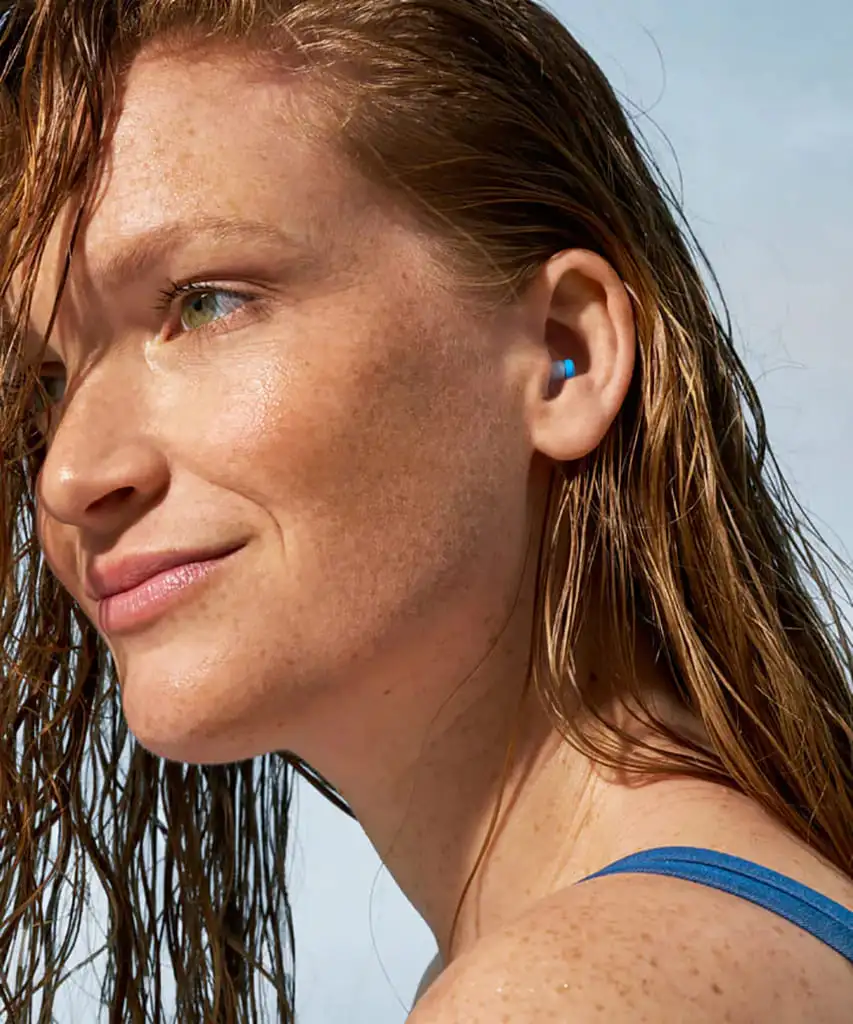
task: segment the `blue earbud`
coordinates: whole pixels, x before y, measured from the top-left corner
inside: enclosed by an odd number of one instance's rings
[[[551,383],[559,383],[576,377],[576,369],[574,361],[570,359],[565,359],[556,361],[552,363],[550,379]]]

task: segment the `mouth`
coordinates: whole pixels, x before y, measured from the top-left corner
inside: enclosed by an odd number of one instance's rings
[[[225,563],[240,550],[242,546],[222,553],[174,564],[125,589],[110,592],[98,599],[97,610],[98,625],[101,631],[111,637],[137,631],[152,624],[189,597],[191,593],[196,593],[203,584],[221,571]]]

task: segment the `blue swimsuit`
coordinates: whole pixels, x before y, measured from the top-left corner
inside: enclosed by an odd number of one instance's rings
[[[792,922],[834,949],[853,963],[853,912],[836,902],[795,880],[747,860],[702,848],[684,847],[664,847],[641,852],[622,859],[583,880],[619,873],[649,873],[685,879],[731,893],[767,909]]]

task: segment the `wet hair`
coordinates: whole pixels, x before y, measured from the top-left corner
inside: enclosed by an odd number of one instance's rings
[[[291,784],[298,771],[344,808],[333,788],[287,751],[224,767],[189,766],[161,761],[137,745],[122,719],[114,669],[103,640],[44,564],[35,531],[35,483],[45,454],[29,414],[42,386],[16,359],[47,234],[69,201],[86,209],[128,64],[144,48],[242,47],[244,54],[311,77],[330,140],[358,171],[408,207],[440,244],[460,288],[491,303],[513,303],[552,255],[569,248],[592,249],[616,268],[633,301],[638,343],[636,374],[616,423],[596,452],[569,470],[554,466],[540,554],[538,604],[533,624],[530,682],[567,741],[599,763],[628,770],[710,779],[746,794],[840,869],[853,877],[853,659],[843,612],[845,569],[825,547],[778,471],[768,441],[758,396],[735,350],[724,305],[703,282],[714,277],[639,133],[597,65],[553,15],[530,0],[43,0],[17,4],[2,24],[0,120],[0,336],[2,472],[0,650],[0,1004],[8,1021],[49,1020],[57,989],[68,972],[93,870],[109,899],[103,1000],[113,1021],[161,1021],[166,1013],[160,963],[175,973],[177,1020],[201,1024],[261,1019],[267,997],[281,1020],[293,1020],[293,935],[284,874]],[[600,695],[575,673],[573,656],[591,580],[596,579],[605,625],[620,642],[614,686],[661,742],[638,742],[601,711]],[[631,662],[637,636],[647,637],[666,672],[671,698],[701,721],[711,746],[674,731],[635,690]],[[16,271],[22,283],[10,308],[10,283]]]

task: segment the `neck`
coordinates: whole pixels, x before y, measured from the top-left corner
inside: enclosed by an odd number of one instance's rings
[[[338,787],[397,883],[434,932],[445,965],[484,935],[514,920],[541,899],[591,873],[629,850],[644,826],[632,831],[625,823],[656,812],[643,793],[605,776],[556,732],[527,681],[536,569],[528,568],[521,595],[500,627],[481,635],[474,650],[470,636],[471,608],[450,607],[439,639],[407,639],[407,672],[372,672],[369,683],[336,687],[310,715],[317,731],[301,727],[298,753]],[[584,675],[595,679],[595,652],[580,652]],[[651,659],[637,671],[648,672],[653,686],[655,668]]]

